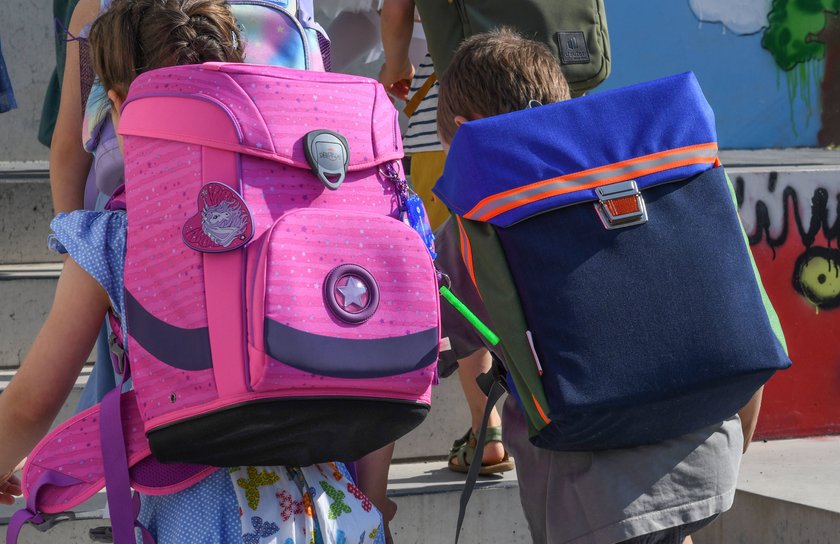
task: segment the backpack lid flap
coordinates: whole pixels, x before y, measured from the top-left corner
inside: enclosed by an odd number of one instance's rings
[[[458,129],[447,158],[445,171],[433,190],[451,210],[466,218],[505,227],[537,214],[568,205],[598,200],[597,187],[634,179],[640,189],[692,176],[718,164],[716,134],[713,113],[692,73],[685,73],[624,88],[466,123]]]
[[[341,74],[294,70],[280,67],[224,63],[207,63],[202,65],[174,66],[144,73],[133,82],[121,114],[119,133],[125,136],[139,136],[191,143],[257,156],[300,168],[310,169],[304,151],[304,136],[314,130],[328,130],[341,134],[349,144],[348,171],[361,170],[401,158],[403,154],[396,111],[379,83],[371,79]]]

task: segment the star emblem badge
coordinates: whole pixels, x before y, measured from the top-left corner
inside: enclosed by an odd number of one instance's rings
[[[323,294],[327,309],[339,320],[352,325],[358,325],[367,321],[378,309],[380,298],[380,292],[378,284],[372,274],[364,268],[358,265],[350,263],[345,263],[334,268],[326,277],[323,284]]]
[[[367,288],[363,282],[359,279],[353,276],[349,277],[346,285],[337,288],[339,292],[343,295],[344,299],[343,307],[346,311],[350,306],[354,305],[360,308],[364,308],[365,304],[363,299],[368,292]]]

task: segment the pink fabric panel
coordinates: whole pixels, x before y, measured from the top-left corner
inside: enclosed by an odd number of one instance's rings
[[[402,140],[398,117],[398,113],[395,115],[390,114],[394,107],[383,86],[379,84],[375,86],[375,93],[373,109],[372,134],[372,142],[375,155],[380,156],[390,154],[396,143],[396,147],[402,153]]]
[[[255,239],[263,233],[285,213],[298,208],[342,208],[362,210],[377,214],[397,216],[397,203],[393,182],[385,180],[373,170],[348,173],[342,186],[336,191],[329,190],[308,170],[280,164],[265,159],[243,156],[241,165],[244,188],[244,198],[252,211],[255,227]]]
[[[242,298],[242,287],[245,281],[245,259],[242,250],[203,255],[204,274],[206,289],[205,293],[214,373],[219,396],[224,396],[246,392],[248,388],[245,372],[244,302]],[[204,182],[218,180],[239,192],[237,157],[236,153],[205,147],[202,154]]]
[[[182,243],[181,228],[188,218],[198,212],[196,199],[201,183],[201,150],[199,146],[128,136],[125,140],[126,164],[128,225],[128,245],[125,274],[126,289],[150,312],[167,323],[182,328],[207,327],[201,255]]]
[[[400,336],[427,330],[438,325],[438,304],[434,270],[428,253],[417,234],[403,223],[392,218],[369,214],[310,209],[291,213],[283,217],[272,231],[269,243],[265,312],[267,316],[282,324],[313,334],[350,339],[370,339]],[[323,291],[325,278],[335,267],[348,263],[360,266],[372,274],[379,286],[380,302],[377,310],[367,322],[351,325],[336,318],[325,302]]]
[[[129,111],[140,98],[152,96],[192,96],[217,102],[233,115],[244,139],[241,151],[253,154],[273,154],[283,162],[289,162],[302,167],[306,166],[301,137],[314,129],[327,129],[339,131],[347,138],[350,146],[350,169],[366,168],[386,160],[399,159],[402,155],[402,147],[396,122],[397,114],[381,87],[375,80],[346,75],[294,70],[285,68],[250,65],[209,63],[208,64],[164,68],[142,74],[131,86],[125,109]],[[210,133],[202,136],[201,143],[207,144],[213,139],[218,140],[218,146],[230,145],[227,140]],[[179,137],[160,130],[160,137],[173,139]]]
[[[182,141],[187,138],[197,141],[206,139],[208,143],[224,142],[233,147],[241,143],[242,137],[238,123],[232,113],[221,103],[212,99],[198,100],[182,97],[161,96],[147,98],[133,102],[130,107],[124,109],[121,115],[118,132],[123,135],[155,136],[170,140]]]
[[[187,371],[175,368],[158,361],[130,338],[129,350],[131,354],[134,387],[137,392],[139,408],[144,420],[147,421],[161,415],[215,400],[218,396],[213,370]],[[174,394],[175,402],[171,401]]]
[[[266,370],[259,388],[263,391],[271,391],[271,396],[275,398],[315,396],[336,397],[364,397],[413,401],[429,405],[431,404],[431,387],[436,368],[434,364],[422,369],[400,375],[378,378],[356,379],[346,379],[321,376],[299,370],[266,356]]]
[[[42,490],[38,507],[45,513],[56,513],[71,509],[92,496],[104,486],[104,478],[99,427],[99,404],[80,413],[63,423],[50,434],[48,438],[39,443],[30,455],[23,472],[24,492],[27,497],[31,488],[46,469],[54,470],[81,480],[84,484],[66,488],[47,488]],[[127,452],[130,466],[151,454],[134,393],[129,391],[121,396],[121,405]]]
[[[169,97],[187,97],[191,95],[219,103],[233,115],[235,123],[243,134],[245,146],[273,152],[271,138],[265,123],[250,98],[231,77],[220,76],[216,70],[203,70],[200,65],[191,65],[157,69],[143,74],[132,83],[123,111],[132,109],[139,98],[160,96]],[[209,143],[215,136],[214,132],[203,135],[202,140]],[[159,137],[175,139],[176,135],[168,134],[161,130]],[[222,137],[217,138],[218,144],[229,144],[228,140]],[[120,133],[133,127],[129,126],[123,129],[121,125]]]
[[[380,85],[373,80],[359,79],[350,84],[335,85],[301,82],[296,85],[285,79],[246,75],[236,75],[235,79],[252,99],[269,125],[276,153],[285,157],[291,157],[295,164],[307,165],[301,138],[307,132],[318,129],[337,131],[346,138],[349,144],[351,165],[379,163],[378,156],[401,150],[401,145],[393,124],[397,113],[391,106],[391,115],[372,116]],[[381,140],[379,154],[374,148],[374,140]]]

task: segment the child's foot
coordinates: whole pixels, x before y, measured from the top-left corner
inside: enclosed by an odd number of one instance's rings
[[[506,452],[501,441],[501,426],[487,427],[482,455],[482,466],[479,470],[479,474],[485,475],[505,472],[514,469],[513,461]],[[478,442],[474,431],[470,428],[465,435],[454,442],[451,450],[448,465],[451,470],[466,473],[469,469],[469,464],[473,457]]]

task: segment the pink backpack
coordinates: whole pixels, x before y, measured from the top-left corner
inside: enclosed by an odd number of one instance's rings
[[[399,438],[419,424],[429,411],[440,338],[438,284],[429,249],[414,229],[401,219],[408,215],[406,183],[398,175],[402,151],[396,113],[381,86],[372,79],[253,65],[211,63],[160,69],[141,75],[132,85],[121,116],[120,131],[124,138],[128,224],[125,282],[127,336],[124,343],[135,390],[109,393],[101,404],[68,420],[41,442],[30,456],[23,475],[27,506],[10,523],[10,535],[28,520],[42,522],[39,512],[58,513],[76,506],[106,485],[116,542],[133,542],[136,507],[131,505],[129,486],[148,494],[166,494],[185,488],[224,465],[306,465],[333,460],[352,461]]]

